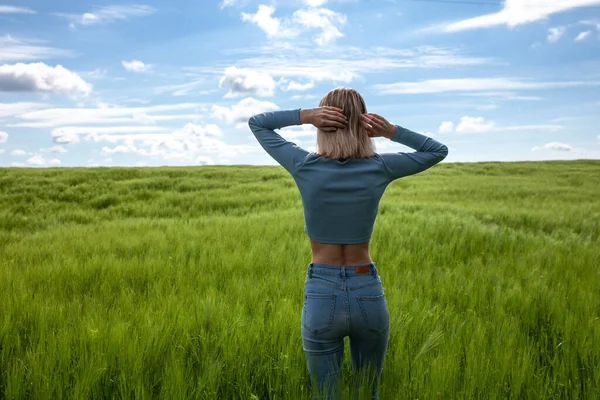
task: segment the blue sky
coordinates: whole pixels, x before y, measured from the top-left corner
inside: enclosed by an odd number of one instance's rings
[[[394,123],[435,138],[448,146],[451,152],[444,162],[501,161],[600,158],[600,0],[218,0],[153,2],[21,0],[0,5],[0,166],[102,166],[236,164],[277,165],[259,145],[246,124],[251,115],[265,111],[315,107],[326,92],[338,86],[352,86],[364,96],[369,111],[380,114]],[[317,133],[310,124],[282,129],[280,135],[311,151],[315,151]],[[378,152],[413,151],[404,146],[379,137],[376,141]]]

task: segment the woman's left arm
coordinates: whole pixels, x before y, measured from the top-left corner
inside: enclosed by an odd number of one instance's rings
[[[325,110],[326,106],[321,108],[304,110],[298,109],[266,112],[252,116],[247,123],[260,144],[268,154],[287,170],[292,175],[296,172],[310,153],[292,142],[287,141],[274,131],[283,127],[295,125],[301,125],[305,123],[311,123],[318,127],[327,129],[335,127],[342,127],[345,125],[339,121],[340,116],[335,114],[333,110]],[[339,120],[334,120],[334,116]]]

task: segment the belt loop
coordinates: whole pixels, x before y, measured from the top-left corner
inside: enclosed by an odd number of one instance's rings
[[[308,271],[308,277],[311,278],[312,276],[312,274],[313,270],[312,272],[313,267],[312,262],[309,266]]]
[[[371,263],[371,267],[372,275],[375,279],[377,274],[377,273],[375,265],[375,263]]]

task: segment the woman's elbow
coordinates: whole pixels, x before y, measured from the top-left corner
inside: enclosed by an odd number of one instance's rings
[[[448,147],[445,145],[443,145],[442,149],[440,150],[442,151],[440,151],[443,156],[443,158],[446,158],[449,153]]]
[[[250,117],[248,121],[248,125],[251,131],[256,132],[260,127],[257,120],[257,115],[253,115],[255,116]]]
[[[437,161],[438,163],[445,159],[447,156],[449,151],[448,150],[447,146],[443,145],[442,146],[439,151],[435,152],[437,153]]]

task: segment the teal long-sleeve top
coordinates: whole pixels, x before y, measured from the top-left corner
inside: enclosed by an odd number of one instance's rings
[[[401,152],[376,154],[370,158],[337,160],[328,158],[306,150],[283,138],[273,130],[288,126],[300,125],[300,109],[294,109],[260,113],[249,118],[248,124],[259,143],[268,154],[289,172],[294,179],[301,195],[305,222],[304,230],[308,237],[320,243],[339,244],[359,244],[370,240],[377,214],[380,200],[387,186],[396,179],[423,171],[442,161],[448,154],[448,147],[430,137],[397,126],[392,141],[408,146],[417,151],[408,153]]]

